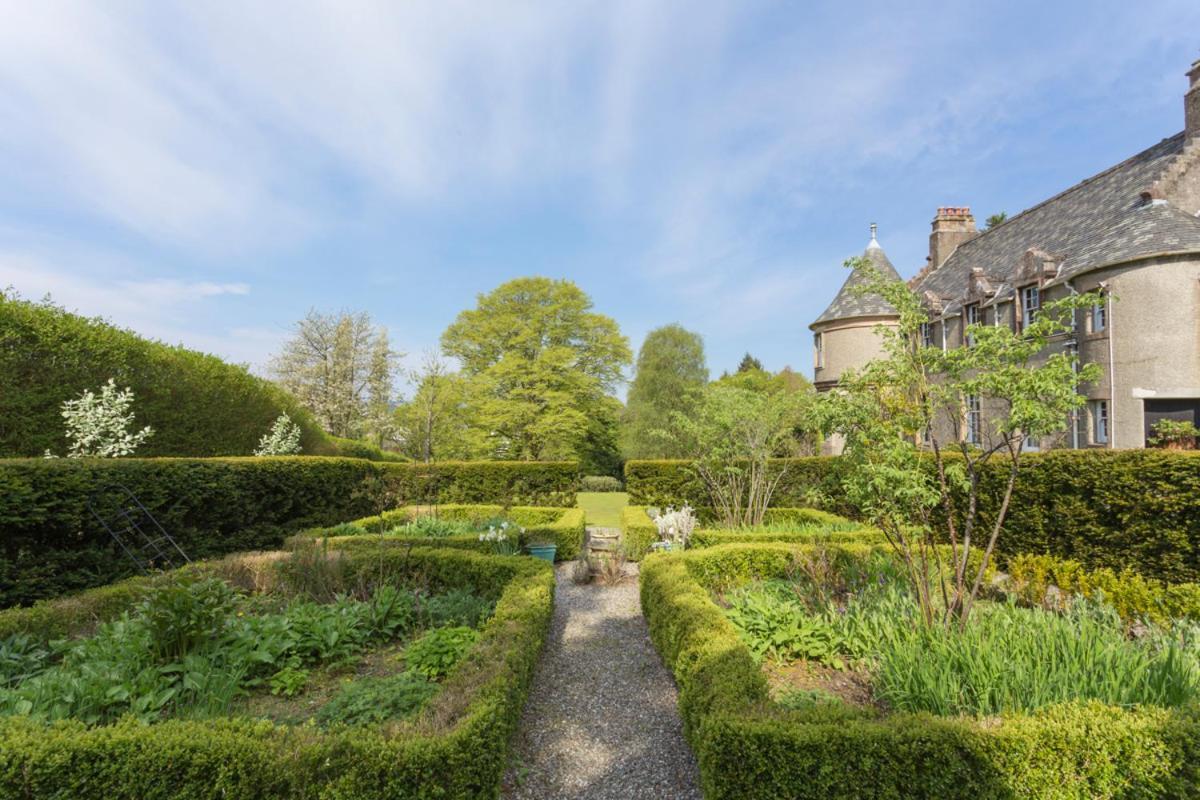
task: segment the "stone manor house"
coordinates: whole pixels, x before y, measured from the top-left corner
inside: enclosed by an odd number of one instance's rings
[[[1145,446],[1153,426],[1163,418],[1188,420],[1200,427],[1200,60],[1189,71],[1190,87],[1185,96],[1185,130],[985,231],[978,231],[969,207],[939,208],[932,224],[927,263],[908,283],[924,300],[932,321],[920,333],[925,347],[964,347],[964,326],[973,323],[1021,327],[1048,301],[1070,293],[1099,290],[1105,299],[1086,313],[1076,313],[1076,329],[1051,347],[1076,349],[1082,362],[1098,363],[1104,373],[1098,382],[1084,386],[1088,406],[1072,421],[1066,434],[1053,441],[1026,442],[1026,448],[1136,448]],[[896,312],[879,297],[855,295],[852,290],[863,278],[853,272],[829,306],[810,326],[814,333],[815,385],[822,392],[835,386],[843,370],[860,366],[881,352],[877,326],[895,324]],[[971,442],[987,437],[987,411],[976,398],[967,398],[959,430]],[[901,279],[876,239],[873,225],[871,240],[864,254],[881,272]]]

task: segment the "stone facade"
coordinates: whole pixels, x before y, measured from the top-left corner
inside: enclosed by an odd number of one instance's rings
[[[1082,388],[1089,405],[1055,441],[1027,442],[1029,448],[1070,447],[1132,448],[1145,446],[1151,426],[1161,418],[1190,419],[1200,426],[1200,60],[1190,70],[1184,131],[984,232],[977,232],[968,207],[942,207],[933,220],[928,262],[908,283],[925,301],[932,320],[925,338],[930,347],[965,347],[963,331],[971,318],[981,324],[1019,326],[1032,303],[1042,304],[1072,293],[1102,291],[1106,301],[1099,307],[1076,315],[1075,330],[1052,344],[1048,352],[1076,349],[1082,362],[1100,365],[1102,376],[1096,383]],[[862,365],[880,352],[876,325],[894,323],[882,308],[872,318],[840,301],[841,295],[811,327],[822,343],[815,384],[820,391],[833,387],[844,368]],[[940,436],[987,436],[988,408],[964,408],[962,418],[946,422]]]

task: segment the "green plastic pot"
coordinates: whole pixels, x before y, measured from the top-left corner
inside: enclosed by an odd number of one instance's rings
[[[542,559],[554,563],[557,548],[557,544],[532,544],[527,546],[528,553],[533,557]]]

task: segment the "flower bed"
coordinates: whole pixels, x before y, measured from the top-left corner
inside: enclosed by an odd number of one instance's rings
[[[381,539],[419,544],[426,544],[491,553],[500,549],[495,536],[488,537],[489,532],[503,533],[505,542],[521,546],[533,543],[553,543],[557,546],[556,560],[571,560],[579,554],[584,536],[585,522],[583,509],[486,505],[451,504],[434,506],[409,506],[329,528],[307,530],[301,537],[326,537],[338,547],[353,546]]]
[[[537,561],[384,542],[335,555],[341,580],[364,598],[293,602],[277,608],[256,593],[232,601],[212,577],[243,586],[259,586],[279,571],[256,562],[207,562],[173,574],[138,579],[0,615],[6,674],[14,673],[13,635],[40,643],[62,636],[85,636],[76,643],[83,650],[123,627],[150,626],[163,614],[176,621],[162,629],[184,664],[189,656],[233,658],[204,635],[191,644],[176,641],[179,613],[209,632],[214,626],[227,633],[253,626],[262,658],[270,655],[281,631],[310,630],[314,637],[287,636],[282,669],[263,670],[224,708],[177,702],[182,694],[204,690],[199,667],[178,681],[178,689],[158,711],[139,706],[117,719],[8,706],[27,715],[0,717],[0,796],[148,798],[495,797],[505,762],[506,744],[516,723],[551,616],[553,576],[548,566]],[[331,591],[330,571],[309,566],[299,570],[306,591]],[[215,606],[181,599],[179,585],[188,594],[216,592],[218,615],[190,612]],[[494,603],[494,610],[477,632],[473,627]],[[79,663],[100,669],[110,667],[81,657]],[[263,557],[293,563],[298,555]],[[18,694],[29,679],[10,682]],[[419,580],[423,594],[410,593]]]
[[[730,592],[753,581],[776,579],[795,574],[797,554],[823,552],[833,558],[862,565],[886,555],[888,548],[863,544],[831,545],[757,544],[717,546],[678,554],[652,555],[644,561],[641,577],[642,602],[654,642],[676,677],[686,733],[698,757],[706,798],[1010,798],[1193,797],[1200,789],[1200,711],[1193,700],[1176,709],[1147,704],[1122,708],[1086,700],[1045,705],[1034,710],[979,716],[897,711],[887,703],[827,701],[826,693],[809,691],[775,702],[761,664],[712,592]]]
[[[739,529],[724,528],[715,522],[710,509],[698,509],[701,526],[692,533],[690,547],[706,547],[729,543],[835,541],[881,541],[881,534],[876,530],[851,521],[832,513],[808,508],[772,508],[767,511],[764,525],[753,528]],[[621,518],[622,537],[627,556],[634,560],[641,559],[658,539],[658,531],[647,506],[628,506],[622,509]]]

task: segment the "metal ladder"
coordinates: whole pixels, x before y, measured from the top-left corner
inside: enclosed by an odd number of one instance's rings
[[[93,495],[87,502],[88,509],[96,519],[103,526],[143,574],[158,569],[174,569],[192,562],[180,546],[165,530],[131,491],[123,485],[114,485],[111,490],[117,497],[117,510],[106,518],[96,507],[97,495]]]

